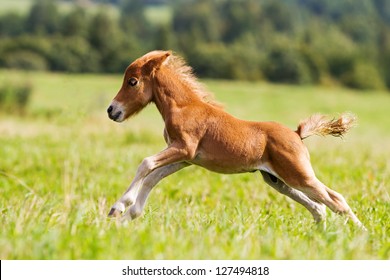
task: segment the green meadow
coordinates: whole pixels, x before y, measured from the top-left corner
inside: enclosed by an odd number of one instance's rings
[[[107,118],[106,109],[122,82],[121,75],[74,75],[32,72],[2,71],[0,73],[0,83],[29,83],[34,90],[26,112],[10,111],[0,113],[0,259],[390,259],[390,116],[390,94],[386,92],[365,92],[332,87],[274,85],[266,83],[237,82],[205,80],[206,85],[225,106],[226,110],[238,117],[251,120],[275,120],[295,129],[299,121],[316,112],[337,116],[340,112],[349,111],[358,115],[358,125],[343,139],[314,137],[304,140],[311,153],[311,160],[318,177],[330,187],[343,194],[354,211],[369,231],[363,232],[345,219],[328,211],[326,229],[317,228],[308,210],[273,190],[263,182],[260,174],[221,175],[196,167],[189,167],[163,180],[151,193],[143,215],[136,220],[122,223],[106,217],[112,205],[125,191],[142,159],[159,151],[165,147],[162,135],[163,123],[153,104],[138,115],[122,124],[115,123]]]

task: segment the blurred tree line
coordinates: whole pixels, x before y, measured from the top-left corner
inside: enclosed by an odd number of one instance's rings
[[[76,4],[68,11],[61,11],[56,0],[36,0],[27,14],[9,13],[0,15],[0,67],[75,72],[122,72],[129,62],[152,49],[172,49],[184,56],[199,76],[212,78],[262,80],[295,84],[312,83],[337,83],[358,89],[379,89],[390,88],[390,0],[214,0],[66,0]],[[169,6],[173,12],[168,22],[150,20],[146,15],[151,5]],[[89,12],[85,2],[109,3],[118,7],[119,15],[110,14],[104,6],[96,12]]]

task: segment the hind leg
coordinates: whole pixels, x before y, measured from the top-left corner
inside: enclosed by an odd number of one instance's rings
[[[364,228],[362,224],[352,211],[351,209],[342,195],[330,189],[317,179],[311,165],[307,149],[301,144],[293,147],[277,150],[277,152],[275,147],[275,154],[271,156],[276,159],[272,163],[267,163],[270,169],[274,171],[288,186],[302,192],[312,200],[324,204],[334,212],[344,215],[351,219],[357,226]]]
[[[267,172],[261,170],[261,173],[265,182],[279,192],[287,196],[304,206],[313,216],[314,220],[318,223],[323,222],[326,215],[326,206],[321,203],[312,200],[306,195],[300,191],[292,188],[288,186],[282,181],[271,174]]]
[[[324,203],[328,207],[334,212],[338,214],[344,215],[351,219],[354,223],[360,227],[365,229],[365,228],[359,219],[355,215],[343,196],[339,193],[329,188],[320,181],[315,177],[303,184],[303,186],[298,188],[299,189],[306,194],[311,198]]]

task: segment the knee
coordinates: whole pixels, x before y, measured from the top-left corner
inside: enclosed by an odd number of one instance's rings
[[[154,168],[154,160],[150,157],[148,157],[143,159],[138,169],[138,173],[143,176],[145,176],[151,172]]]

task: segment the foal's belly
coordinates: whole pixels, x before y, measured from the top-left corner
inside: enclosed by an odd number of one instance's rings
[[[257,166],[261,163],[261,157],[262,153],[260,150],[254,151],[246,151],[239,153],[232,153],[227,151],[224,153],[220,153],[204,151],[199,151],[194,159],[190,161],[190,163],[203,167],[211,171],[219,173],[223,173],[227,174],[238,173],[251,172],[257,170]]]
[[[229,166],[217,164],[215,162],[201,161],[197,160],[194,160],[189,162],[195,165],[200,166],[211,171],[224,174],[233,174],[240,173],[253,172],[257,170],[255,167],[250,167],[239,165],[229,165]]]

